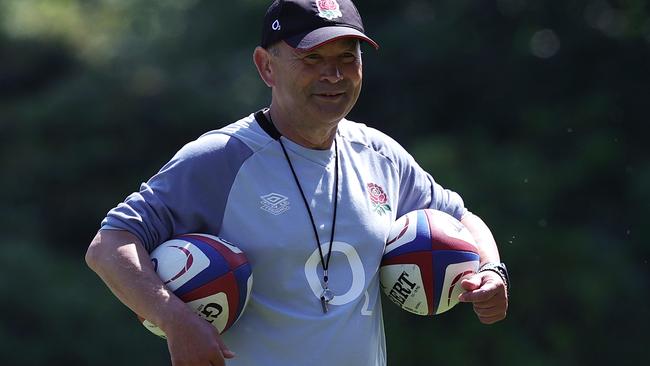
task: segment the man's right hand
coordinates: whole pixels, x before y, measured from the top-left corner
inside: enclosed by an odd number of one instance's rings
[[[189,308],[181,314],[174,316],[170,322],[163,327],[166,334],[168,347],[173,366],[203,366],[207,365],[218,366],[225,366],[225,360],[235,357],[234,353],[228,349],[221,337],[213,326],[193,312]]]
[[[155,271],[148,253],[135,235],[123,230],[100,230],[90,245],[86,254],[86,260],[91,269],[96,272],[115,295],[135,313],[159,326],[167,335],[169,352],[174,366],[225,366],[225,359],[236,356],[226,346],[215,328],[199,316],[181,300],[166,288]]]

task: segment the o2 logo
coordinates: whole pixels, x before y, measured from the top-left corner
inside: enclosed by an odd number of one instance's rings
[[[364,291],[366,280],[365,270],[359,254],[353,246],[344,242],[333,241],[332,246],[332,254],[338,252],[344,255],[350,267],[352,275],[352,280],[349,289],[343,293],[334,293],[334,297],[329,303],[329,305],[345,305],[357,299]],[[307,260],[304,269],[306,278],[314,296],[320,300],[321,295],[324,291],[318,271],[321,265],[321,260],[318,248],[317,247]],[[361,311],[362,315],[371,316],[373,311],[369,309],[370,297],[367,289],[365,292],[365,301]],[[329,248],[329,243],[321,244],[321,249],[325,256]]]
[[[207,303],[204,308],[200,310],[200,313],[202,317],[210,323],[213,323],[219,316],[223,311],[223,307],[220,305],[216,303]]]

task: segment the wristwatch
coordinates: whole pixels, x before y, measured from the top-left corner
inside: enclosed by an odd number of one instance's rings
[[[509,297],[510,293],[510,281],[507,269],[505,263],[488,262],[483,265],[479,268],[479,272],[491,271],[496,273],[500,276],[504,283],[506,287],[506,291]]]

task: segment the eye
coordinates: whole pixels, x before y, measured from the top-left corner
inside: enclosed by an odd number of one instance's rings
[[[314,53],[310,54],[305,55],[303,58],[302,58],[305,63],[312,65],[317,63],[321,61],[322,60],[322,56],[318,54]]]
[[[341,56],[341,60],[345,63],[352,63],[356,61],[357,57],[357,55],[349,52],[350,53],[346,53]]]

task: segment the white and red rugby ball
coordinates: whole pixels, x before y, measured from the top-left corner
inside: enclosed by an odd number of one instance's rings
[[[197,314],[213,325],[221,334],[233,325],[243,312],[249,299],[253,279],[251,266],[243,252],[233,244],[213,235],[193,233],[176,237],[161,244],[150,253],[151,260],[157,273],[169,290],[195,310]],[[143,325],[154,334],[165,338],[164,332],[153,323],[139,317]]]
[[[434,209],[423,209],[410,212],[393,222],[380,268],[380,281],[382,289],[390,300],[406,311],[423,316],[440,314],[454,307],[458,302],[458,296],[464,291],[460,285],[461,280],[477,272],[479,264],[479,254],[473,237],[466,227],[449,214]]]

